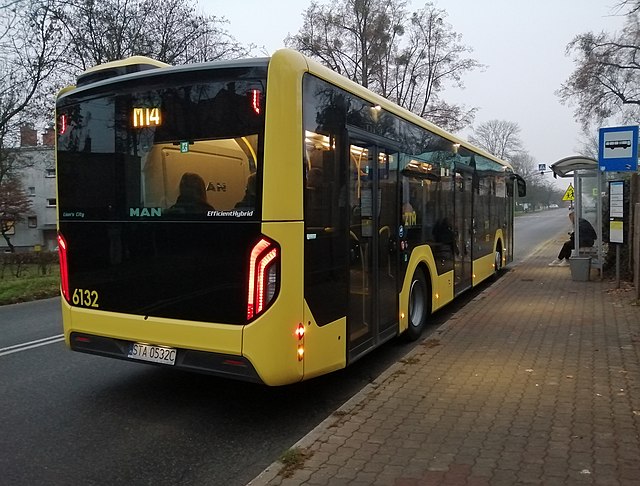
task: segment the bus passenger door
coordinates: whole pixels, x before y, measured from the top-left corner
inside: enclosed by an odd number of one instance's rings
[[[462,167],[458,166],[455,172],[454,226],[455,238],[454,265],[454,294],[456,295],[472,286],[472,252],[474,232],[472,211],[473,187],[473,169],[470,167]]]
[[[368,140],[366,136],[354,137],[353,133],[349,145],[350,171],[349,175],[350,225],[349,313],[348,317],[349,359],[353,359],[372,347],[396,334],[398,319],[398,298],[396,238],[399,214],[398,208],[397,169],[398,156],[397,151],[390,150]]]

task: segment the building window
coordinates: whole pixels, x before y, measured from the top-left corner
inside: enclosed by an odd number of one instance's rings
[[[28,188],[29,196],[34,197],[35,197],[36,193],[35,191],[35,187],[33,186],[29,186]]]
[[[28,219],[28,227],[31,228],[37,228],[37,216],[29,216]]]
[[[47,168],[46,171],[46,177],[51,178],[55,177],[56,176],[56,172],[55,168]]]
[[[48,198],[47,201],[47,207],[56,207],[56,198]]]

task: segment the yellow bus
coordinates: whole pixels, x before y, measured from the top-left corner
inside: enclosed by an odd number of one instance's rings
[[[457,295],[499,272],[512,259],[514,198],[525,186],[510,166],[296,52],[284,48],[268,58],[173,66],[138,57],[97,66],[79,76],[76,85],[62,90],[56,102],[57,136],[58,229],[64,333],[67,345],[74,351],[179,368],[272,385],[293,383],[340,369],[399,334],[417,340],[431,313],[452,301]]]

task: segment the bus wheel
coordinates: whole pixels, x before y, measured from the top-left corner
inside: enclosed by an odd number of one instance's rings
[[[405,333],[405,337],[411,341],[417,340],[420,336],[426,323],[430,307],[428,299],[428,291],[429,287],[422,271],[417,269],[412,278],[409,294],[408,313],[408,327]]]

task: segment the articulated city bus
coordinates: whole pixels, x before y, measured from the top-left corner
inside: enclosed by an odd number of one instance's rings
[[[341,369],[398,334],[417,340],[431,313],[452,301],[457,295],[499,272],[512,259],[514,195],[525,187],[510,166],[296,52],[282,49],[269,58],[173,66],[138,57],[98,66],[80,75],[75,86],[63,90],[56,101],[57,139],[58,220],[63,318],[66,342],[72,350],[140,362],[147,362],[273,385],[296,382]]]

